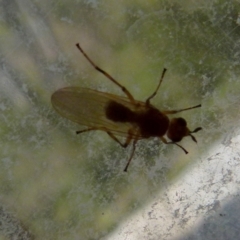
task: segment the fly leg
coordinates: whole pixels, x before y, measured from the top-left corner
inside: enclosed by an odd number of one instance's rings
[[[160,79],[158,85],[156,89],[153,93],[153,94],[148,97],[146,101],[146,105],[149,106],[150,105],[150,101],[157,93],[163,80],[165,74],[167,70],[168,69],[164,68]]]
[[[183,109],[175,110],[168,110],[170,111],[167,110],[162,112],[165,114],[174,114],[184,111],[193,109],[201,107],[201,104],[191,107]]]
[[[125,172],[127,172],[128,167],[134,155],[135,150],[136,148],[136,144],[138,140],[136,137],[133,142],[133,145],[131,154],[129,159],[127,163],[125,168],[124,169]]]
[[[132,136],[131,130],[129,130],[128,134],[129,132],[129,134],[127,138],[126,139],[125,143],[123,145],[119,140],[119,139],[110,132],[107,132],[110,137],[117,142],[123,147],[125,148],[129,145],[132,140],[133,137]],[[138,141],[138,138],[135,138],[133,142],[133,145],[130,157],[129,158],[125,168],[124,169],[125,172],[127,172],[128,167],[134,155],[136,142]]]
[[[76,130],[76,134],[80,134],[84,132],[92,131],[97,130],[102,130],[102,129],[95,127],[89,127],[91,128],[87,128],[83,130],[77,131]]]
[[[75,132],[78,134],[85,132],[96,130],[101,130],[106,132],[110,137],[124,148],[126,148],[131,142],[133,138],[133,133],[134,135],[134,139],[133,144],[132,151],[125,168],[124,169],[125,172],[127,172],[128,167],[134,155],[135,150],[136,148],[136,144],[139,139],[136,135],[135,137],[134,131],[135,130],[131,129],[128,131],[128,135],[126,139],[125,143],[123,143],[110,131],[104,128],[91,127],[89,128]]]
[[[131,134],[129,134],[127,138],[126,139],[125,143],[123,143],[110,131],[104,128],[96,127],[89,127],[91,128],[87,128],[83,130],[77,131],[76,130],[76,134],[80,134],[84,132],[99,130],[106,132],[112,139],[118,143],[124,148],[126,148],[130,143],[132,139],[132,138]],[[130,133],[130,131],[128,132]]]
[[[108,131],[106,131],[109,136],[115,141],[120,144],[123,148],[126,148],[130,143],[132,139],[132,135],[131,137],[130,133],[126,139],[125,143],[122,143],[112,132]]]
[[[161,140],[166,144],[174,144],[181,148],[185,153],[186,154],[188,154],[188,151],[180,145],[178,143],[174,142],[167,142],[167,140],[163,137],[161,137]]]
[[[84,51],[81,47],[79,43],[76,44],[76,45],[79,50],[84,56],[93,67],[98,71],[104,75],[110,80],[114,83],[119,87],[121,88],[121,89],[127,96],[132,103],[135,104],[135,101],[131,93],[122,85],[115,79],[112,76],[102,69],[95,64]]]
[[[117,142],[123,147],[125,148],[129,145],[133,138],[133,134],[134,132],[131,128],[128,132],[128,137],[127,137],[125,142],[123,145],[119,140],[119,139],[110,132],[107,132],[110,137]],[[139,139],[135,136],[133,143],[131,154],[126,165],[124,169],[125,172],[127,172],[128,167],[134,155],[135,150],[136,148],[136,144]]]

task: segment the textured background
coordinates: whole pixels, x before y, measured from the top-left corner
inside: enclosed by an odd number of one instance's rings
[[[20,0],[1,0],[0,5],[0,222],[0,239],[126,239],[170,240],[195,239],[235,239],[240,235],[239,222],[239,190],[240,154],[239,150],[240,54],[240,1],[177,1],[113,0],[109,1],[85,0]],[[154,91],[164,66],[168,69],[159,93],[151,102],[160,109],[175,109],[202,104],[202,108],[182,113],[192,130],[200,126],[204,129],[196,134],[198,145],[187,138],[180,143],[190,152],[187,156],[177,146],[166,146],[157,139],[139,141],[135,155],[127,173],[122,172],[132,148],[122,149],[103,132],[93,132],[76,136],[75,131],[85,128],[64,119],[53,110],[50,99],[53,92],[62,87],[71,86],[88,87],[121,95],[121,91],[107,79],[92,68],[74,46],[78,42],[96,63],[126,86],[136,99],[144,100]]]

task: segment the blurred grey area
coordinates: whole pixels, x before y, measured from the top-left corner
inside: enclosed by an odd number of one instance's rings
[[[240,213],[240,200],[238,195],[234,200],[228,202],[228,204],[221,209],[223,211],[218,211],[215,215],[211,216],[204,220],[200,226],[195,230],[191,233],[184,237],[180,238],[181,240],[190,239],[224,239],[239,239],[239,234],[240,216],[239,211]]]
[[[20,0],[1,0],[0,5],[0,192],[0,239],[125,239],[172,240],[205,239],[238,239],[240,234],[239,225],[239,153],[240,51],[240,4],[238,0],[220,1],[149,1],[51,0]],[[90,65],[76,47],[76,42],[80,44],[95,63],[115,78],[130,91],[137,100],[145,101],[155,90],[163,69],[168,69],[158,94],[151,102],[159,109],[179,109],[201,104],[202,108],[187,111],[177,115],[186,119],[191,130],[202,126],[202,131],[195,134],[197,145],[189,138],[185,138],[180,144],[189,151],[187,155],[179,148],[163,144],[158,138],[138,141],[136,152],[127,173],[123,171],[132,148],[123,149],[103,132],[98,131],[76,135],[76,131],[85,128],[57,115],[51,104],[51,95],[60,88],[71,86],[86,87],[119,95],[123,94],[119,88],[98,72]]]

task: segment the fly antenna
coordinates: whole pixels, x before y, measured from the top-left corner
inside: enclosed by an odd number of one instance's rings
[[[190,133],[195,133],[203,129],[200,127],[197,128],[193,131],[190,132],[189,135],[192,139],[193,141],[197,143],[197,142],[196,138]]]

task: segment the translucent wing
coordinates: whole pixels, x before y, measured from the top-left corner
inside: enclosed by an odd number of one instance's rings
[[[58,90],[54,93],[51,98],[52,104],[55,110],[62,116],[76,123],[90,127],[97,127],[101,128],[103,127],[117,135],[123,136],[127,137],[129,129],[133,127],[130,123],[121,123],[112,121],[106,118],[105,111],[106,107],[110,101],[114,101],[124,105],[133,111],[137,109],[145,108],[145,103],[143,102],[137,101],[136,104],[131,103],[128,98],[94,90],[86,88],[76,87],[67,87]]]

